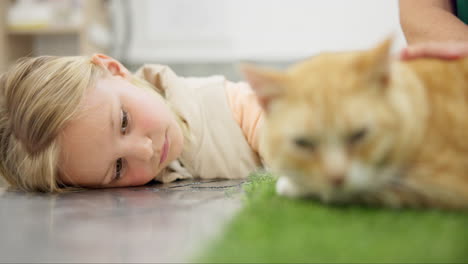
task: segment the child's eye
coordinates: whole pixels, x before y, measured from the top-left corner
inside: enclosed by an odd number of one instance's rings
[[[115,169],[115,174],[113,178],[113,180],[118,180],[122,177],[123,163],[123,162],[122,158],[118,158],[120,159],[117,159]]]
[[[124,136],[127,132],[128,122],[128,113],[124,110],[122,108],[121,128],[121,132]]]

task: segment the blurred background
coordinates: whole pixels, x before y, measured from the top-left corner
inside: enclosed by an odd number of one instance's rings
[[[181,76],[203,76],[222,74],[233,80],[241,79],[235,64],[241,61],[250,61],[278,68],[283,68],[296,61],[323,51],[350,50],[369,48],[390,34],[395,36],[394,52],[406,44],[399,25],[398,0],[287,0],[91,0],[0,0],[0,71],[4,71],[13,62],[21,56],[55,55],[90,55],[97,52],[106,53],[118,59],[131,70],[135,70],[144,63],[160,63],[169,65]]]

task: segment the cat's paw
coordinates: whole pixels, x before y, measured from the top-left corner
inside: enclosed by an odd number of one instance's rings
[[[295,198],[307,196],[308,192],[307,192],[297,184],[291,181],[288,177],[282,176],[277,180],[276,187],[276,191],[279,195],[288,197],[293,198]]]

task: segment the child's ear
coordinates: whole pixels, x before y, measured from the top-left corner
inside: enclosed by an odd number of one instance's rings
[[[123,78],[128,80],[131,78],[131,74],[129,70],[118,61],[106,55],[102,54],[94,54],[91,59],[92,62],[97,65],[103,67],[109,71],[113,76],[118,76],[123,77]]]
[[[275,100],[282,96],[284,92],[284,86],[285,74],[278,72],[272,70],[262,69],[256,66],[248,64],[241,64],[240,68],[244,75],[247,81],[255,92],[257,96],[259,103],[264,110],[268,110],[270,104]]]

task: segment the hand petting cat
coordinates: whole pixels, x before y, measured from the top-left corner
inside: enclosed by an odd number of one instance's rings
[[[402,50],[400,54],[400,60],[409,60],[421,58],[430,58],[447,59],[449,60],[454,59],[458,59],[464,57],[468,57],[468,42],[424,42],[410,45]]]

